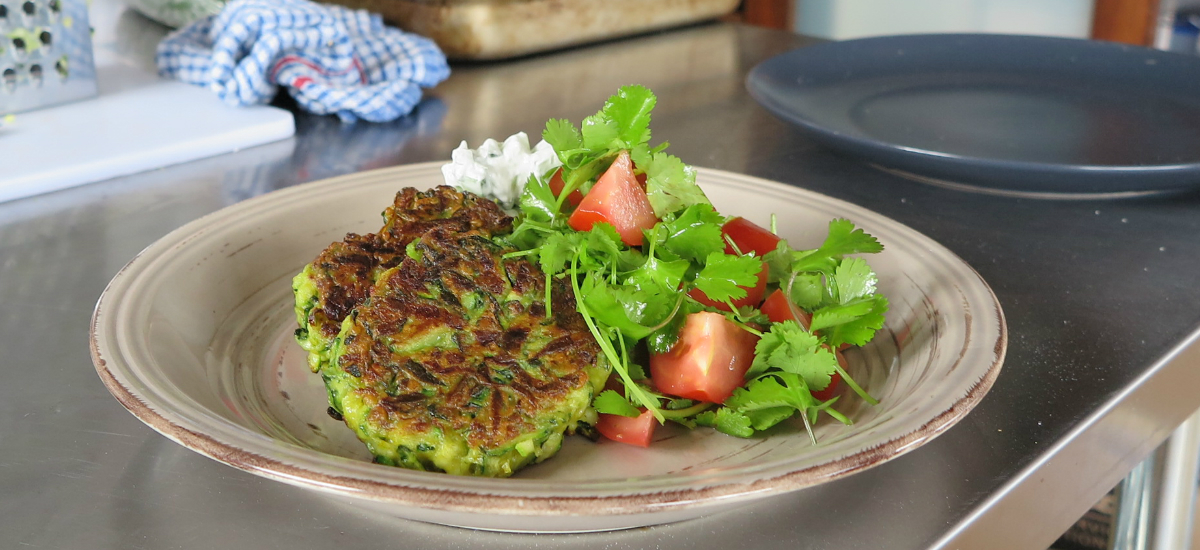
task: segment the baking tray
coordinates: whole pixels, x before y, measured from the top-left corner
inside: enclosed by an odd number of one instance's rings
[[[387,23],[434,39],[450,59],[458,60],[494,60],[524,55],[686,24],[727,15],[736,9],[740,0],[332,0],[337,4],[382,14]]]

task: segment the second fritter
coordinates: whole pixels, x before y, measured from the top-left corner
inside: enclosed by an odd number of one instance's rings
[[[295,298],[295,309],[300,327],[296,334],[299,343],[309,354],[310,366],[315,373],[329,360],[330,348],[349,312],[366,299],[372,286],[386,270],[396,266],[404,259],[407,245],[423,233],[438,228],[456,232],[477,231],[489,236],[509,232],[512,220],[492,201],[444,186],[424,191],[406,188],[397,193],[392,204],[383,211],[384,226],[379,232],[365,235],[349,233],[343,241],[333,243],[295,277],[292,284]]]

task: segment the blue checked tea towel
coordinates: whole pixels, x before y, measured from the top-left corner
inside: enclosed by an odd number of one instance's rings
[[[217,15],[201,19],[164,37],[157,50],[157,63],[160,74],[211,89],[227,104],[239,106],[266,103],[274,97],[277,85],[285,86],[301,107],[316,114],[337,114],[343,121],[366,120],[376,122],[392,120],[408,114],[421,98],[421,89],[434,86],[448,77],[450,69],[442,51],[429,39],[383,25],[381,16],[338,6],[317,4],[306,0],[233,0]]]

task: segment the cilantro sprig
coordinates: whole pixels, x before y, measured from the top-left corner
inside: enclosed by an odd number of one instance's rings
[[[617,93],[609,98],[599,112],[584,119],[580,128],[563,118],[548,121],[542,138],[553,147],[563,165],[564,188],[557,200],[558,209],[562,208],[565,198],[577,189],[588,190],[595,179],[605,171],[622,151],[629,151],[638,173],[645,174],[648,197],[656,215],[660,217],[694,204],[710,204],[707,198],[695,182],[695,171],[676,157],[662,152],[669,145],[665,143],[653,147],[649,145],[651,112],[657,102],[656,96],[647,88],[637,85],[621,87]]]

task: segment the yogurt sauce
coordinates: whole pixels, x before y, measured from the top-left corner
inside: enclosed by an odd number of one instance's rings
[[[451,154],[451,162],[442,166],[442,172],[447,185],[494,200],[507,210],[514,210],[525,184],[531,176],[541,179],[551,174],[553,169],[562,166],[552,147],[543,140],[531,149],[527,135],[523,132],[518,132],[500,143],[493,139],[486,139],[478,149],[470,149],[464,140]]]

